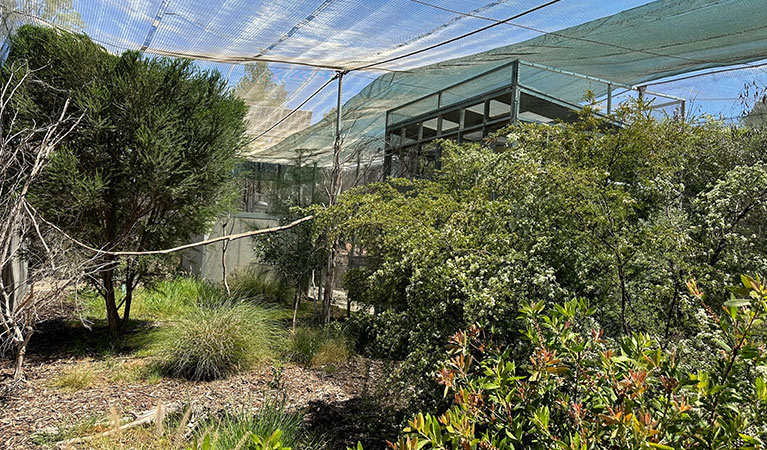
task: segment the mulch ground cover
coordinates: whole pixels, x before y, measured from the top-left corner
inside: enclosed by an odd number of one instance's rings
[[[211,411],[221,411],[239,407],[257,407],[278,389],[286,395],[289,407],[307,410],[311,427],[320,428],[334,439],[331,448],[349,443],[372,427],[382,437],[365,449],[384,448],[389,428],[376,425],[387,421],[388,413],[369,400],[379,380],[385,377],[387,369],[385,363],[357,356],[330,371],[293,365],[280,365],[281,369],[265,365],[244,373],[221,380],[198,382],[163,377],[153,381],[113,382],[100,375],[99,368],[92,371],[97,374],[87,388],[71,392],[53,386],[53,381],[74,367],[98,368],[104,365],[105,356],[97,352],[89,355],[88,346],[82,344],[82,336],[72,336],[78,333],[92,333],[98,338],[98,331],[83,331],[80,327],[53,323],[31,343],[25,367],[26,381],[10,395],[0,400],[0,449],[23,449],[38,448],[33,439],[35,433],[53,432],[59,427],[94,419],[103,420],[116,413],[129,420],[159,404],[199,404]],[[122,355],[118,352],[108,356],[121,365],[146,364],[146,359],[129,354]],[[0,361],[0,381],[11,377],[13,361]]]

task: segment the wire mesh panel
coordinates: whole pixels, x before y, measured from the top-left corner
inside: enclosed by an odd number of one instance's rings
[[[285,163],[299,151],[310,154],[321,165],[329,164],[335,128],[332,111],[335,101],[333,89],[325,86],[338,70],[352,70],[345,78],[343,102],[344,161],[363,148],[375,155],[385,142],[386,111],[449,86],[519,59],[629,85],[639,85],[665,77],[732,64],[748,63],[767,58],[767,32],[761,0],[584,0],[576,2],[533,0],[484,0],[478,3],[453,0],[0,0],[5,35],[20,23],[31,22],[86,33],[110,51],[140,50],[149,55],[182,56],[205,62],[225,74],[234,88],[255,62],[267,68],[277,89],[251,104],[251,157],[264,161]],[[578,103],[588,88],[603,99],[606,89],[599,83],[582,80],[565,85],[554,72],[540,72],[537,81],[528,76],[530,87],[552,97]],[[485,84],[464,85],[477,91],[446,93],[440,104],[470,97],[503,81],[488,77]]]

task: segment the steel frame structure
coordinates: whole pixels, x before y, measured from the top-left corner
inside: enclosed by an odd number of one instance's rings
[[[566,101],[526,86],[520,75],[522,69],[528,68],[603,85],[598,103],[604,105],[605,115],[612,114],[616,98],[626,97],[627,92],[635,93],[638,98],[665,99],[659,103],[649,100],[651,108],[656,110],[674,107],[674,113],[684,117],[686,104],[684,99],[665,94],[649,91],[641,86],[631,86],[599,78],[520,60],[515,60],[401,105],[386,112],[386,147],[384,159],[384,176],[392,174],[393,155],[397,154],[417,163],[423,157],[436,168],[440,167],[441,152],[438,145],[433,145],[434,140],[445,139],[460,142],[477,142],[508,125],[517,122],[550,123],[576,120],[576,113],[584,105]],[[460,99],[451,99],[451,92],[470,86],[482,78],[501,73],[502,80],[508,71],[508,80],[498,87]],[[419,167],[412,167],[407,172],[420,173]],[[624,90],[616,96],[616,88]]]

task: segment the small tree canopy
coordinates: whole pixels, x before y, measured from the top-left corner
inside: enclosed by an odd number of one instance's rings
[[[212,218],[224,208],[231,197],[232,170],[244,142],[246,106],[228,91],[225,82],[218,72],[201,72],[189,60],[147,59],[135,51],[113,56],[84,36],[67,34],[44,28],[24,27],[13,37],[9,60],[28,60],[30,65],[43,68],[37,75],[42,82],[26,92],[38,115],[48,114],[70,94],[76,108],[86,113],[83,122],[53,157],[42,181],[34,192],[34,202],[43,215],[77,239],[97,248],[140,251],[175,246],[206,230]],[[116,333],[128,319],[132,289],[148,273],[149,261],[111,261],[94,286],[105,296],[110,326]],[[124,318],[119,320],[114,286],[125,283]]]
[[[235,94],[249,104],[278,107],[285,103],[287,96],[287,92],[284,85],[279,83],[274,80],[274,75],[266,62],[257,62],[244,65],[245,73],[235,87]]]

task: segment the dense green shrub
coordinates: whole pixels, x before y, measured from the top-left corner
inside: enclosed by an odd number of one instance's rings
[[[578,123],[553,125],[519,124],[503,131],[506,147],[497,149],[495,140],[486,145],[442,143],[443,167],[431,180],[394,179],[347,191],[333,208],[317,211],[316,230],[330,229],[332,235],[355,240],[368,254],[369,267],[349,279],[352,297],[375,307],[375,317],[359,315],[350,327],[372,355],[405,360],[399,372],[405,381],[397,391],[434,399],[436,386],[428,381],[443,352],[442,344],[455,332],[477,322],[498,339],[514,345],[520,308],[532,297],[552,306],[562,298],[585,298],[594,306],[610,338],[637,332],[653,333],[666,344],[697,345],[689,340],[704,327],[683,284],[693,274],[708,292],[719,293],[741,273],[761,273],[767,266],[767,226],[767,133],[762,130],[731,129],[712,122],[701,126],[677,120],[655,121],[643,108],[621,109],[611,123],[595,117],[587,107]],[[717,294],[705,300],[717,310],[727,298]]]
[[[266,359],[280,352],[281,329],[270,316],[268,309],[251,303],[239,302],[229,303],[223,300],[219,306],[206,306],[193,308],[161,330],[157,339],[156,350],[156,363],[164,373],[193,380],[208,380],[222,378],[248,368],[255,362]]]
[[[763,449],[767,438],[767,356],[764,321],[767,316],[767,289],[758,278],[743,277],[743,284],[724,305],[721,318],[708,311],[718,349],[712,354],[713,364],[709,370],[686,371],[675,352],[663,350],[661,343],[641,332],[613,340],[606,337],[585,301],[570,301],[552,308],[544,316],[544,305],[540,301],[522,309],[524,328],[518,336],[532,349],[523,364],[514,363],[510,350],[494,346],[478,326],[456,334],[450,341],[449,358],[439,373],[440,382],[453,399],[453,406],[441,416],[418,414],[410,422],[394,450],[445,449],[674,449]],[[689,285],[695,298],[702,297],[695,283]]]
[[[33,125],[59,109],[60,105],[71,100],[69,113],[83,118],[52,156],[40,182],[31,190],[33,204],[45,218],[81,242],[95,248],[130,251],[159,250],[189,242],[193,237],[206,231],[217,214],[227,209],[235,195],[232,171],[245,144],[245,115],[248,109],[228,88],[225,78],[215,71],[202,71],[189,60],[147,57],[136,50],[114,56],[84,35],[75,35],[46,27],[23,26],[12,36],[6,62],[26,62],[35,69],[39,83],[31,83],[22,93],[32,106],[21,120]],[[87,278],[105,301],[108,323],[114,339],[122,333],[130,317],[134,288],[156,274],[166,273],[174,259],[174,255],[121,259],[109,254],[102,256],[100,274]],[[117,300],[122,288],[125,297]]]

